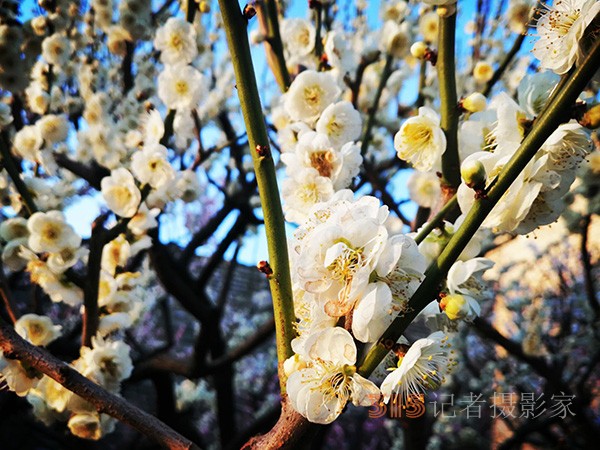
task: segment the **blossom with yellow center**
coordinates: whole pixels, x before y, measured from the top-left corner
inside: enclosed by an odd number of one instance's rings
[[[394,393],[397,397],[394,401],[400,400],[404,403],[413,397],[424,393],[428,389],[437,389],[445,380],[445,375],[453,368],[454,362],[448,339],[443,332],[438,331],[424,339],[420,339],[413,343],[404,356],[399,359],[397,367],[385,378],[381,386],[381,391],[384,397],[384,402],[388,403]]]
[[[440,126],[440,119],[438,114],[433,110],[427,107],[420,107],[418,116],[410,118],[404,122],[394,139],[394,146],[398,153],[398,157],[403,160],[409,162],[418,170],[425,172],[431,170],[435,165],[440,163],[442,154],[446,151],[446,138]]]
[[[56,253],[68,248],[78,248],[81,242],[81,238],[70,225],[66,223],[64,215],[59,211],[50,211],[46,213],[38,212],[33,214],[29,219],[27,225],[30,234],[28,241],[28,245],[34,252],[39,253],[45,252]]]
[[[160,58],[163,63],[168,64],[186,64],[191,63],[198,53],[197,42],[197,34],[194,26],[183,19],[170,17],[164,25],[157,30],[154,42],[154,47],[161,52]]]
[[[350,400],[357,406],[370,406],[379,399],[379,390],[374,384],[356,373],[356,349],[353,338],[348,331],[339,327],[334,327],[316,332],[308,337],[299,356],[307,364],[302,368],[290,374],[287,383],[287,390],[290,401],[294,409],[313,423],[327,424],[333,422],[341,413],[346,404]]]

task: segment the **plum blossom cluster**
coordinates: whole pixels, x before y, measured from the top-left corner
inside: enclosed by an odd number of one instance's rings
[[[577,168],[593,147],[587,131],[574,120],[558,127],[519,176],[484,222],[483,226],[503,231],[525,234],[541,226],[555,222],[566,206],[565,197],[575,179]],[[458,190],[458,200],[462,211],[467,211],[473,203],[476,196],[476,190],[468,186],[475,182],[485,186],[489,184],[518,149],[534,117],[531,113],[539,112],[558,80],[546,72],[527,77],[519,87],[519,104],[505,94],[499,94],[493,98],[485,111],[473,115],[464,124],[475,121],[480,123],[468,127],[472,130],[478,129],[484,131],[470,136],[471,140],[478,140],[481,149],[466,157],[463,162],[463,182]],[[469,180],[471,172],[480,179]],[[475,172],[472,168],[473,164],[479,167]]]
[[[439,386],[454,363],[445,336],[440,332],[415,342],[404,359],[400,359],[397,367],[386,379],[380,388],[356,373],[357,351],[356,342],[375,343],[395,318],[407,311],[409,298],[413,295],[423,278],[426,261],[414,240],[409,235],[395,234],[389,230],[388,211],[375,197],[364,196],[355,200],[350,190],[340,190],[328,201],[313,206],[306,220],[298,229],[291,244],[295,309],[298,317],[297,330],[299,335],[291,342],[295,355],[286,361],[287,391],[293,407],[313,423],[330,423],[340,414],[348,401],[360,406],[369,406],[378,401],[382,393],[387,403],[392,392],[402,392],[405,396]],[[481,294],[482,284],[470,282],[473,274],[489,267],[474,260],[476,267],[456,267],[451,292],[470,292],[471,285],[477,285]],[[454,320],[467,317],[448,307],[448,317]]]
[[[355,141],[360,135],[362,121],[359,113],[349,101],[339,101],[341,90],[335,78],[329,73],[306,70],[298,75],[283,98],[283,110],[279,121],[286,123],[279,132],[282,142],[282,152],[281,159],[286,166],[287,178],[283,181],[282,193],[287,221],[301,223],[306,217],[311,207],[317,203],[330,200],[336,191],[347,188],[358,173],[362,160],[359,146]]]

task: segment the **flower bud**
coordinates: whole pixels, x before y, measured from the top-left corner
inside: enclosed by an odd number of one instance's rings
[[[410,48],[410,52],[412,56],[420,60],[424,59],[428,49],[428,46],[422,41],[416,41]]]
[[[480,61],[476,65],[473,71],[473,77],[477,82],[484,83],[490,80],[493,76],[494,71],[492,65],[487,62]]]
[[[461,166],[461,176],[465,182],[468,187],[475,189],[483,189],[487,180],[487,176],[485,168],[481,162],[477,160],[466,160]]]
[[[75,414],[68,420],[68,426],[72,434],[83,439],[96,440],[100,439],[102,436],[102,431],[99,418],[97,414],[87,413],[81,413],[79,414]]]
[[[211,11],[210,2],[204,1],[200,1],[199,5],[199,9],[201,13],[206,14],[210,12]]]
[[[439,16],[443,18],[448,17],[456,13],[456,3],[451,0],[449,1],[439,5],[436,11]]]
[[[463,109],[470,113],[474,113],[482,111],[486,108],[487,104],[486,97],[482,94],[478,92],[474,92],[462,100],[461,104]]]
[[[584,113],[582,118],[579,122],[581,125],[589,129],[595,129],[600,127],[600,105],[595,105],[588,110]]]
[[[450,320],[454,320],[461,319],[467,316],[469,312],[469,306],[467,301],[463,295],[457,294],[450,294],[443,297],[440,302],[440,307],[445,313]]]

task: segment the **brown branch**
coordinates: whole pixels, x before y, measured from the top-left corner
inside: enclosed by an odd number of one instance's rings
[[[110,175],[110,171],[104,167],[93,161],[90,165],[86,165],[71,159],[66,154],[58,153],[54,155],[56,163],[61,167],[69,171],[88,182],[90,186],[99,191],[101,190],[101,180],[105,177]]]
[[[152,14],[152,22],[156,27],[157,23],[157,19],[158,21],[164,13],[168,12],[168,10],[175,2],[175,0],[166,0],[162,5],[156,12]]]
[[[240,449],[248,439],[273,427],[279,418],[281,411],[281,404],[278,402],[261,415],[255,418],[253,422],[237,433],[231,440],[225,450],[236,450]]]
[[[256,223],[254,216],[250,216],[241,211],[236,221],[227,234],[218,245],[216,250],[211,256],[198,277],[196,284],[197,289],[200,290],[204,289],[209,280],[224,258],[224,255],[232,243],[244,235],[249,224]]]
[[[596,298],[596,293],[594,285],[594,281],[592,275],[592,268],[589,251],[587,247],[589,230],[591,222],[591,215],[588,214],[584,217],[581,231],[581,243],[580,250],[583,268],[584,281],[588,302],[594,314],[595,318],[600,318],[600,306]]]
[[[0,297],[2,297],[3,304],[9,320],[14,324],[18,318],[15,312],[14,306],[14,302],[11,294],[10,289],[9,283],[4,272],[3,264],[0,258]]]
[[[105,243],[104,236],[104,223],[106,219],[106,215],[100,215],[92,224],[92,230],[89,247],[89,256],[87,270],[87,274],[84,291],[84,306],[82,336],[82,346],[91,347],[91,339],[96,333],[99,323],[99,312],[98,301],[100,278],[102,254]]]
[[[158,443],[173,450],[200,449],[196,444],[184,437],[156,418],[133,405],[124,399],[107,391],[103,388],[84,377],[78,372],[43,349],[32,345],[20,337],[11,327],[4,323],[0,323],[0,347],[6,358],[16,359],[43,373],[93,405],[99,413],[107,414],[131,426]]]
[[[410,220],[401,212],[398,205],[391,195],[390,195],[385,186],[385,181],[381,180],[376,172],[369,162],[365,159],[363,162],[364,170],[364,174],[366,178],[375,190],[380,192],[381,200],[389,209],[393,211],[404,224],[410,226],[411,224]]]
[[[527,35],[525,34],[520,34],[516,39],[511,48],[503,60],[498,68],[494,73],[491,79],[487,83],[483,93],[486,97],[490,94],[494,86],[501,78],[517,53],[520,49]]]
[[[242,448],[242,450],[286,449],[291,449],[295,448],[300,444],[309,444],[313,433],[319,429],[319,425],[313,424],[295,411],[286,397],[282,401],[282,410],[280,418],[272,429],[266,434],[254,437],[247,442]]]
[[[123,58],[121,69],[123,73],[123,94],[124,96],[133,88],[134,84],[134,78],[132,70],[133,59],[134,55],[135,47],[135,43],[131,41],[127,40],[125,42],[126,50],[125,54]]]
[[[274,319],[271,319],[258,328],[254,334],[248,338],[241,344],[224,355],[197,367],[193,367],[192,358],[179,358],[171,354],[163,353],[155,356],[137,365],[131,378],[135,380],[142,379],[155,372],[169,372],[189,378],[196,378],[211,375],[218,370],[227,365],[233,364],[248,355],[259,346],[266,342],[273,334],[275,330]]]
[[[210,306],[198,301],[196,292],[192,288],[193,283],[188,277],[183,265],[177,263],[164,244],[158,241],[157,229],[148,234],[153,238],[153,245],[149,251],[150,259],[158,278],[165,290],[177,300],[181,305],[185,309],[200,322],[206,322],[210,316]]]
[[[355,77],[353,81],[347,80],[347,83],[351,91],[351,103],[357,110],[358,106],[358,100],[359,96],[360,88],[365,71],[368,66],[376,62],[382,54],[378,51],[362,57],[357,69]]]
[[[186,265],[193,256],[194,256],[196,249],[204,244],[210,236],[212,236],[225,219],[234,209],[232,202],[226,199],[221,209],[196,233],[192,237],[190,241],[183,251],[180,260],[182,265]]]
[[[479,334],[501,346],[512,355],[523,362],[527,363],[537,373],[541,376],[550,380],[548,377],[554,373],[543,358],[534,356],[527,355],[523,350],[520,344],[507,338],[500,333],[490,324],[482,318],[478,317],[473,320],[472,325]]]
[[[38,211],[34,201],[31,193],[24,182],[21,178],[21,168],[19,163],[18,165],[10,151],[10,145],[7,133],[5,131],[1,133],[0,140],[0,157],[3,165],[12,181],[24,204],[27,214],[31,215]]]

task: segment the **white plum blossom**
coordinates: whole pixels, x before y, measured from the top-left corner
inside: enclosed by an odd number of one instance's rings
[[[71,41],[65,36],[59,33],[54,34],[45,38],[42,43],[42,57],[50,64],[61,66],[67,63],[71,54]]]
[[[13,145],[14,152],[21,157],[30,161],[37,161],[39,158],[39,151],[44,143],[39,129],[34,125],[26,125],[15,134]]]
[[[37,253],[48,252],[59,252],[68,248],[73,249],[78,248],[81,243],[81,238],[65,220],[64,214],[59,211],[50,211],[46,213],[42,212],[36,212],[29,218],[27,226],[29,231],[28,245],[30,249]]]
[[[29,233],[27,226],[27,219],[20,217],[16,217],[12,218],[3,220],[0,224],[0,239],[8,242],[12,240],[21,238],[28,237]]]
[[[434,12],[430,12],[421,15],[419,19],[419,30],[423,37],[426,42],[434,43],[438,41],[439,27],[439,23],[440,17]]]
[[[161,52],[160,58],[163,63],[172,65],[177,64],[188,64],[192,62],[198,53],[196,31],[192,24],[183,19],[172,17],[166,21],[166,23],[157,30],[154,40],[154,47]]]
[[[334,327],[312,334],[307,340],[303,353],[299,356],[306,361],[306,367],[291,373],[287,381],[287,391],[292,407],[312,423],[327,424],[333,422],[341,413],[347,402],[351,401],[358,406],[370,406],[379,399],[379,389],[370,381],[356,373],[356,348],[351,335],[344,328]]]
[[[143,202],[136,213],[131,219],[128,223],[128,227],[131,231],[133,233],[137,235],[142,235],[148,230],[154,228],[158,225],[156,218],[160,212],[160,210],[155,208],[155,209],[150,210],[147,206],[145,202]]]
[[[333,146],[339,147],[348,142],[358,139],[361,133],[362,121],[359,113],[349,101],[342,101],[330,105],[325,108],[316,124],[316,132],[326,134]]]
[[[324,49],[328,59],[329,64],[343,74],[351,71],[356,65],[357,55],[353,48],[352,41],[350,40],[348,35],[341,30],[336,29],[328,32],[325,38]]]
[[[136,213],[141,200],[141,193],[136,185],[132,174],[126,168],[120,168],[112,171],[110,176],[102,179],[101,184],[102,195],[108,206],[116,215],[123,217],[133,217]]]
[[[96,337],[92,337],[92,348],[86,347],[81,347],[81,357],[78,365],[78,369],[83,375],[96,381],[110,390],[114,391],[118,389],[120,382],[128,378],[131,374],[133,367],[131,359],[129,355],[130,351],[130,347],[122,341],[117,340],[115,341],[106,340]]]
[[[368,289],[358,302],[353,312],[352,325],[352,332],[356,339],[362,342],[375,342],[383,333],[391,323],[400,310],[400,305],[394,305],[393,297],[389,286],[385,283],[380,281],[375,283],[370,283]]]
[[[16,332],[22,337],[34,345],[39,346],[45,346],[60,336],[61,326],[59,325],[54,325],[52,321],[49,317],[35,314],[25,314],[18,319],[14,324]]]
[[[319,295],[327,299],[324,312],[333,317],[346,316],[365,292],[371,274],[376,268],[379,262],[379,258],[387,246],[388,233],[383,223],[388,215],[387,208],[381,207],[378,199],[371,197],[363,197],[355,202],[337,200],[344,197],[337,195],[330,200],[330,208],[324,204],[313,207],[313,214],[318,214],[319,207],[327,210],[330,215],[323,223],[318,224],[308,231],[309,238],[302,226],[297,232],[297,238],[301,239],[297,246],[295,262],[297,281],[302,289]],[[388,272],[379,274],[385,276],[392,267],[388,267]],[[309,221],[305,225],[312,226]]]
[[[290,54],[293,59],[309,55],[314,50],[316,32],[314,26],[307,20],[299,18],[289,18],[281,22],[281,34],[282,40],[285,44],[285,48]]]
[[[143,146],[144,148],[135,152],[132,157],[131,164],[131,170],[134,176],[143,184],[148,184],[154,188],[158,188],[175,179],[175,170],[169,162],[167,158],[167,149],[163,145],[157,144]]]
[[[18,396],[22,397],[28,394],[30,390],[36,386],[42,377],[42,374],[32,369],[26,369],[20,361],[6,358],[2,352],[0,352],[0,382],[6,385],[8,389],[15,392]]]
[[[169,109],[180,110],[189,110],[197,107],[200,100],[206,96],[207,90],[207,82],[204,76],[198,70],[191,66],[183,65],[177,65],[175,66],[168,66],[158,75],[158,95],[161,100]]]
[[[301,137],[304,133],[312,131],[312,130],[306,123],[302,122],[294,122],[286,125],[282,128],[278,132],[282,153],[289,153],[294,152],[299,141]]]
[[[327,201],[333,196],[334,192],[333,184],[330,178],[321,176],[317,170],[313,168],[306,168],[297,170],[289,177],[283,180],[282,187],[282,197],[284,202],[283,209],[285,213],[286,220],[290,222],[302,223],[305,219],[313,206],[318,203]]]
[[[445,381],[445,377],[452,367],[453,361],[449,348],[448,338],[439,330],[424,339],[420,339],[413,343],[403,357],[399,358],[398,365],[385,379],[381,386],[384,402],[388,403],[393,394],[399,397],[394,399],[403,403],[422,394],[428,389],[436,389]]]
[[[411,43],[408,25],[405,21],[401,24],[391,20],[387,20],[382,29],[382,35],[380,43],[380,50],[383,52],[388,53],[396,58],[402,58],[407,54]]]
[[[418,116],[407,119],[396,134],[394,140],[394,146],[397,151],[399,158],[412,164],[415,169],[425,172],[431,170],[435,165],[440,163],[442,154],[446,151],[446,138],[440,126],[440,117],[435,111],[427,107],[420,107]]]
[[[311,122],[317,119],[324,109],[336,100],[341,92],[335,80],[330,74],[323,72],[317,72],[313,70],[306,70],[298,75],[293,82],[285,96],[285,108],[292,119],[307,122]]]
[[[532,116],[538,115],[547,102],[560,79],[560,77],[551,71],[544,71],[533,74],[526,75],[519,85],[518,90],[518,100],[519,104],[526,112]]]
[[[157,109],[153,109],[147,112],[142,119],[144,142],[145,145],[158,144],[162,138],[164,134],[164,123],[159,111]]]
[[[592,22],[600,11],[600,2],[593,0],[557,0],[550,6],[543,2],[542,15],[538,18],[536,27],[539,38],[532,50],[534,56],[539,59],[542,68],[549,69],[558,74],[563,74],[569,71],[577,59],[580,42],[588,25]]]
[[[431,208],[440,201],[442,192],[439,178],[434,172],[424,172],[415,171],[411,175],[407,183],[409,194],[411,199],[420,206],[426,208]]]
[[[36,124],[39,130],[41,137],[49,144],[60,142],[66,140],[69,131],[67,118],[63,115],[57,115],[49,114],[42,117]]]

